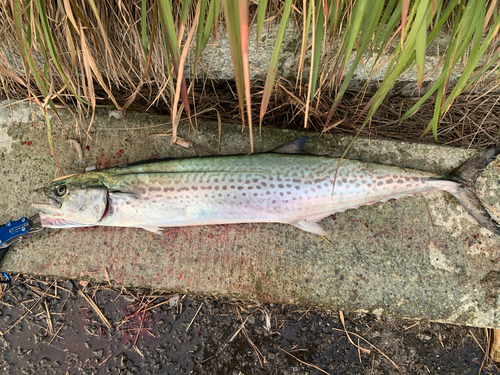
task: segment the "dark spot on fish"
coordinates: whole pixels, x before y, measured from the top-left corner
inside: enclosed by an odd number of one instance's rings
[[[380,181],[376,184],[379,186],[383,185],[383,181]]]
[[[127,200],[126,205],[130,205],[130,201],[129,203]]]
[[[352,179],[348,182],[350,183],[351,183],[351,184],[356,182],[356,179]]]
[[[160,191],[162,190],[161,187],[149,187],[149,191]]]
[[[289,191],[285,192],[288,194],[286,195],[291,195],[291,192]]]
[[[270,195],[272,193],[270,191],[266,191],[266,195]]]
[[[220,197],[222,197],[222,194],[220,193],[217,195]]]
[[[307,185],[312,185],[312,182],[307,180],[303,183]]]
[[[237,199],[237,196],[233,196],[233,199]]]
[[[359,188],[360,186],[360,184],[356,183],[355,186],[355,188]]]
[[[149,201],[149,197],[144,197],[143,199],[147,201],[148,199]]]
[[[269,181],[273,181],[273,177],[269,177]]]
[[[259,185],[258,185],[254,188],[259,189],[263,188]]]
[[[377,176],[376,175],[376,179],[380,179],[379,180],[384,178],[384,176],[379,176],[381,175]]]
[[[389,179],[385,182],[388,184],[392,184],[393,183],[393,179]]]
[[[271,189],[272,188],[275,188],[275,185],[274,184],[270,184]]]
[[[297,190],[300,190],[300,186],[295,186],[296,191]]]
[[[366,185],[368,186],[366,187],[371,187],[373,185],[370,183]]]
[[[313,188],[311,188],[311,192],[315,193],[313,192],[317,191]]]
[[[275,204],[276,202],[276,200],[274,200],[273,199],[272,204]]]
[[[254,183],[258,182],[258,179],[254,178],[253,181]]]
[[[283,184],[279,184],[278,187],[279,188],[284,188],[284,185]]]
[[[326,181],[324,184],[325,187],[328,187],[329,185]]]
[[[292,181],[295,183],[301,183],[301,180],[299,179],[293,179]]]
[[[406,182],[407,181],[410,181],[410,178],[409,177],[405,177]]]
[[[258,193],[254,193],[255,198],[257,195],[258,197]]]
[[[293,186],[290,184],[286,184],[287,188],[289,188]]]
[[[208,197],[208,194],[205,194],[204,197]]]
[[[189,191],[189,188],[187,187],[181,187],[183,188],[179,188],[178,187],[177,192],[185,191]]]
[[[227,190],[227,186],[225,185],[223,185],[222,188],[223,190]]]
[[[290,182],[290,179],[288,178],[284,180],[286,181],[284,182]]]
[[[397,182],[398,184],[402,184],[405,182],[401,179],[398,179]]]
[[[172,187],[168,188],[164,188],[163,191],[166,192],[173,191],[176,189]]]
[[[228,197],[230,197],[230,194],[225,195]]]
[[[246,180],[245,182],[246,184],[250,184],[250,180]]]
[[[234,178],[233,180],[232,178],[227,181],[231,183],[234,182]]]
[[[317,188],[321,190],[323,188],[319,185],[317,185]]]
[[[279,177],[277,177],[277,181],[281,182],[283,180]]]
[[[247,188],[248,190],[252,190],[253,188],[253,186],[248,186]]]
[[[420,179],[419,177],[412,177],[412,180],[417,181],[417,182],[421,180]]]
[[[245,188],[242,186],[238,186],[237,188],[238,190],[242,190]]]
[[[246,193],[242,193],[242,196],[246,196]]]
[[[261,185],[264,187],[268,186],[267,185],[267,183],[263,182],[261,182]]]
[[[160,198],[164,196],[161,194],[159,194],[154,197],[159,198]]]
[[[215,188],[215,190],[219,190],[220,187],[219,186],[215,186],[214,190]]]
[[[342,182],[337,182],[336,185],[340,187],[343,186]],[[319,188],[321,188],[320,185]]]
[[[214,179],[214,182],[217,183],[219,182],[219,179],[215,178],[217,179]]]
[[[194,186],[192,186],[191,189],[195,191],[199,190],[198,189],[198,187]]]
[[[283,203],[288,203],[290,201],[288,200],[284,200]]]
[[[362,180],[361,183],[366,184],[367,182],[367,180]]]
[[[155,200],[153,200],[152,203],[157,203],[157,201]]]
[[[235,189],[235,185],[231,185],[230,187],[231,189]]]
[[[133,189],[135,193],[139,193],[137,192],[144,194],[146,193],[146,190],[145,189],[140,187],[137,187]]]
[[[280,192],[279,195],[282,196],[284,195],[283,192]]]
[[[349,181],[345,178],[342,178],[342,182],[346,183]]]

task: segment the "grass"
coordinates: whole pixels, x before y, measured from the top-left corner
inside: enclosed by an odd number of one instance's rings
[[[73,105],[80,114],[89,114],[86,126],[80,128],[87,133],[92,123],[95,107],[106,106],[124,110],[145,107],[164,107],[174,118],[173,142],[180,117],[196,115],[200,104],[196,99],[195,91],[209,82],[203,67],[203,51],[225,33],[229,40],[234,71],[234,93],[232,101],[240,110],[238,118],[244,127],[258,121],[261,126],[270,124],[277,96],[284,102],[297,103],[296,113],[306,128],[335,130],[342,114],[341,106],[352,99],[346,98],[356,69],[362,66],[368,78],[379,77],[380,83],[376,91],[367,96],[367,83],[357,94],[357,111],[346,121],[361,130],[374,120],[401,76],[409,71],[415,71],[417,91],[423,95],[395,120],[405,121],[432,102],[432,118],[427,119],[421,135],[431,132],[435,141],[440,141],[441,127],[452,107],[466,91],[497,87],[500,64],[500,45],[499,41],[500,15],[498,0],[389,0],[385,2],[374,0],[296,0],[240,1],[200,0],[196,1],[146,0],[99,2],[94,0],[34,1],[9,0],[0,10],[0,79],[3,95],[7,98],[29,98],[45,113],[48,108],[57,115],[56,104]],[[298,29],[297,39],[301,41],[295,87],[278,77],[281,48],[285,32],[291,24]],[[266,30],[274,27],[278,29],[264,85],[250,80],[249,54],[257,53]],[[438,52],[435,65],[429,70],[425,65],[433,42],[444,33],[451,38],[445,50]],[[46,122],[49,145],[53,149],[50,123]],[[257,36],[257,46],[248,45],[254,31]],[[384,75],[379,71],[384,62],[388,69]],[[185,73],[200,78],[189,81]],[[255,108],[259,108],[258,117],[254,117]],[[193,69],[186,70],[189,62]],[[327,101],[330,107],[322,108]]]

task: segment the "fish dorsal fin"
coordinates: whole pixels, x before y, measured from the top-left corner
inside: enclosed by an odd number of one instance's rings
[[[300,153],[305,144],[309,137],[308,136],[304,136],[286,143],[279,147],[271,151],[271,152],[276,153],[289,154]]]

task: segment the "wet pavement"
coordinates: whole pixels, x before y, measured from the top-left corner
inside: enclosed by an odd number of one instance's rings
[[[412,320],[379,317],[369,314],[343,312],[345,327],[337,312],[277,304],[267,304],[223,298],[189,296],[141,288],[126,288],[113,284],[95,284],[84,281],[60,280],[15,276],[13,284],[3,287],[0,318],[0,370],[2,374],[270,374],[398,374],[499,374],[498,368],[485,357],[482,351],[486,349],[486,330]]]

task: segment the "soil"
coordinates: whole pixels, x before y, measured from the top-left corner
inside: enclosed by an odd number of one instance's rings
[[[498,368],[483,354],[487,347],[489,332],[483,329],[385,317],[359,313],[317,310],[310,308],[208,297],[180,295],[154,290],[121,287],[110,284],[103,285],[80,281],[25,277],[16,275],[11,284],[3,284],[0,318],[0,370],[2,374],[232,374],[396,374],[400,372],[408,374],[500,374]]]

